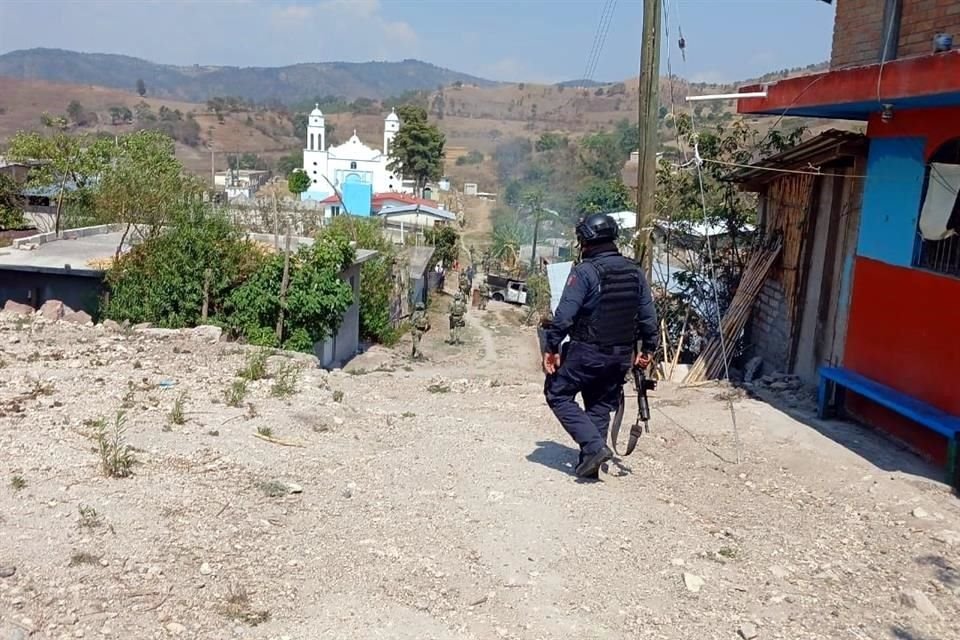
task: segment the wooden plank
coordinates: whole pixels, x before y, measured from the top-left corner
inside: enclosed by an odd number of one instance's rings
[[[719,334],[711,339],[692,367],[684,381],[687,384],[720,377],[725,373],[726,363],[725,359],[742,332],[749,318],[753,304],[760,292],[770,269],[781,253],[782,245],[778,239],[773,246],[755,252],[743,275],[729,308],[721,320],[720,331],[723,337],[722,342]],[[725,354],[724,346],[728,347]]]

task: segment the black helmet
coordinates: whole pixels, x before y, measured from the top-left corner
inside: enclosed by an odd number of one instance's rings
[[[606,214],[592,214],[581,220],[575,228],[576,236],[581,243],[593,243],[609,241],[613,241],[619,236],[619,228],[616,221],[610,216]]]

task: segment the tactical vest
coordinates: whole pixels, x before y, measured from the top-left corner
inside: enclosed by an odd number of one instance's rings
[[[576,318],[570,335],[572,340],[604,347],[629,346],[634,344],[638,310],[640,302],[640,273],[636,263],[620,255],[607,255],[584,260],[596,269],[600,279],[599,300],[592,310],[582,309]]]

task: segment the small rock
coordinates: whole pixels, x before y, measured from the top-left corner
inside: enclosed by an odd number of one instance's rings
[[[170,634],[176,636],[186,632],[186,628],[184,625],[174,622],[172,622],[167,624],[165,628]]]
[[[0,566],[0,578],[8,578],[13,576],[16,572],[16,567],[12,565],[6,566]]]
[[[213,343],[220,342],[223,332],[221,327],[210,325],[200,325],[190,330],[190,336],[197,339]]]
[[[72,312],[73,310],[68,307],[62,302],[58,300],[48,300],[42,305],[37,313],[45,319],[51,322],[55,322],[61,320],[67,312]]]
[[[770,567],[770,572],[777,578],[784,579],[790,576],[790,571],[780,566],[775,565]]]
[[[333,419],[334,424],[341,426],[344,424],[344,419],[336,415]]]
[[[8,343],[11,344],[17,344],[21,342],[21,340],[19,336],[14,334],[15,335],[11,335],[8,339]]]
[[[938,618],[942,618],[942,614],[938,610],[924,593],[916,589],[910,589],[901,592],[900,600],[903,605],[916,610],[926,616]]]
[[[347,498],[351,498],[356,490],[357,486],[355,482],[350,482],[345,488],[342,493],[343,497]]]
[[[292,494],[299,494],[303,492],[303,488],[301,485],[294,483],[286,483],[288,491]]]
[[[10,300],[9,300],[4,304],[3,310],[9,313],[20,316],[28,317],[34,314],[34,309],[29,305],[20,303]]]
[[[695,593],[699,592],[706,582],[702,577],[689,573],[684,572],[683,575],[683,581],[688,591]]]
[[[106,330],[112,332],[118,332],[122,331],[123,326],[113,320],[108,319],[102,322],[102,327]]]
[[[132,328],[135,331],[141,331],[153,327],[152,323],[148,322],[134,324]]]
[[[93,320],[91,316],[84,311],[80,311],[72,311],[64,313],[62,320],[66,322],[83,326],[93,326]]]
[[[204,562],[200,567],[199,571],[201,575],[210,575],[214,572],[208,563]]]
[[[917,507],[912,511],[912,515],[916,518],[921,519],[925,519],[929,517],[929,513],[921,507]]]
[[[744,640],[752,640],[758,636],[758,632],[754,624],[748,623],[744,623],[739,626],[738,632],[740,636]]]

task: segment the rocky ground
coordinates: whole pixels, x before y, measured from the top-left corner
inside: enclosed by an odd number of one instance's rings
[[[960,637],[960,507],[936,471],[896,446],[850,424],[815,422],[805,399],[781,410],[723,386],[664,387],[655,394],[652,429],[632,456],[610,466],[599,483],[579,483],[571,474],[576,452],[543,403],[534,336],[508,307],[493,305],[487,313],[471,311],[465,347],[446,346],[438,329],[426,340],[427,363],[410,363],[403,343],[394,351],[373,348],[342,371],[323,373],[302,356],[274,355],[258,363],[256,350],[215,341],[216,332],[185,333],[94,327],[0,313],[0,445],[3,473],[0,495],[0,640],[79,638],[187,638],[602,639],[821,638],[944,640]],[[101,447],[112,470],[125,477],[104,476]],[[727,402],[732,400],[737,428],[735,438]],[[116,448],[117,417],[125,431]]]

